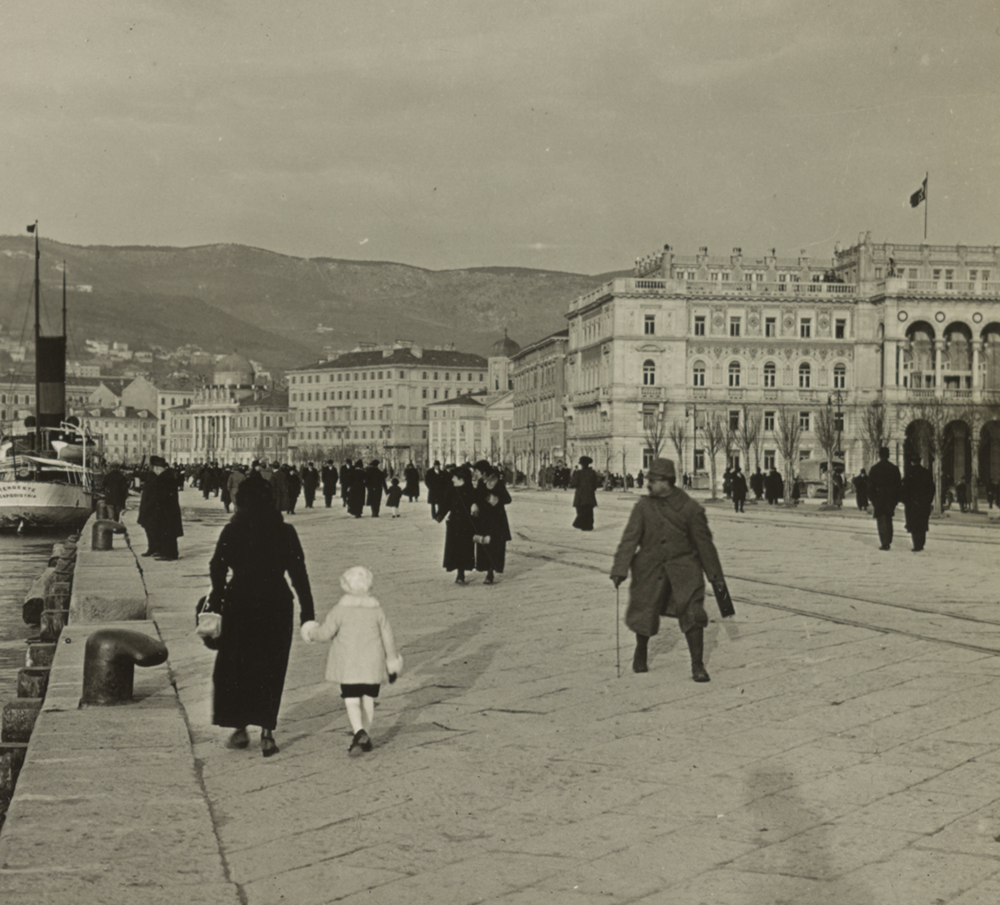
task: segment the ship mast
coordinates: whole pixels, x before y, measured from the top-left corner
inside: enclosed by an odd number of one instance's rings
[[[34,335],[35,357],[35,455],[40,454],[42,447],[42,439],[40,411],[39,406],[40,402],[41,384],[39,357],[40,321],[40,252],[39,248],[38,221],[28,227],[28,231],[34,234],[35,246],[34,289],[34,304],[35,314]]]

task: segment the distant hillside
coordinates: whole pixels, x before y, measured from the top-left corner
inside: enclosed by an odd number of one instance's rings
[[[63,261],[67,262],[70,334],[80,349],[86,337],[172,347],[193,342],[210,352],[231,352],[234,348],[276,370],[303,365],[319,357],[325,345],[347,349],[362,341],[406,339],[428,346],[453,343],[458,350],[486,354],[505,329],[522,346],[563,328],[568,303],[613,275],[592,276],[518,268],[490,267],[435,272],[396,263],[297,258],[239,245],[217,245],[189,248],[72,246],[42,239],[43,304],[57,329]],[[0,325],[13,336],[20,336],[33,280],[33,241],[28,237],[0,237]],[[334,331],[317,333],[318,324]]]

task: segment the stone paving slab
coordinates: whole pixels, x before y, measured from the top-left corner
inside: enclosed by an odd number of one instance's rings
[[[277,735],[282,753],[265,761],[256,749],[227,751],[209,713],[211,657],[193,634],[193,603],[207,588],[207,561],[226,517],[218,503],[185,491],[185,533],[179,562],[143,564],[155,625],[170,649],[169,674],[188,720],[186,744],[166,745],[159,789],[196,778],[216,836],[220,879],[200,886],[247,903],[582,903],[878,905],[976,905],[1000,900],[1000,657],[970,647],[989,647],[1000,627],[995,581],[996,521],[972,516],[934,521],[926,552],[914,557],[899,524],[892,552],[878,552],[873,521],[860,513],[758,506],[739,517],[722,503],[708,504],[710,521],[737,600],[736,620],[713,621],[705,635],[711,684],[691,683],[684,642],[670,624],[651,643],[651,673],[631,674],[631,636],[619,626],[607,569],[635,494],[602,494],[594,533],[575,532],[568,494],[520,491],[508,511],[517,538],[508,551],[508,568],[495,586],[457,587],[439,566],[444,528],[431,521],[426,504],[403,505],[400,520],[349,519],[341,509],[301,511],[290,518],[303,540],[320,618],[339,596],[337,577],[349,565],[368,564],[406,660],[404,674],[378,701],[373,755],[348,759],[348,723],[335,689],[322,680],[327,648],[295,639]],[[105,753],[131,784],[142,775],[127,768],[125,744],[87,751],[88,769]],[[63,758],[69,733],[53,733],[53,762]],[[154,691],[145,703],[153,719],[163,699]],[[143,729],[132,737],[154,745],[157,731]],[[154,889],[170,873],[154,867]]]

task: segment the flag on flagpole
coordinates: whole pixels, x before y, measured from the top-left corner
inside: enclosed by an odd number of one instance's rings
[[[926,200],[927,179],[926,177],[918,190],[911,195],[909,200],[911,207],[917,207],[922,202]]]
[[[29,233],[34,233],[35,229],[35,224],[29,224],[26,228]]]

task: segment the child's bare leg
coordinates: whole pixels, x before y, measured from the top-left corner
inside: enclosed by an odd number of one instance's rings
[[[373,698],[369,696],[363,696],[361,699],[361,704],[363,723],[363,727],[370,735],[374,716],[374,707],[375,703]]]
[[[362,698],[344,698],[344,703],[351,726],[353,732],[356,733],[365,727],[362,706]]]

